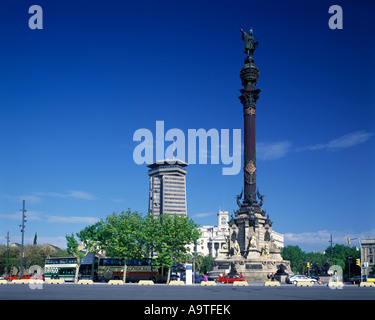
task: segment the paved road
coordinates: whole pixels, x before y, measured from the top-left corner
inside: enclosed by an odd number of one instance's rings
[[[98,300],[96,299],[105,300],[375,300],[375,288],[363,288],[351,285],[346,286],[342,289],[330,289],[329,287],[316,285],[312,287],[296,287],[292,285],[282,285],[279,287],[265,287],[261,285],[253,284],[247,287],[235,287],[231,285],[222,285],[203,287],[199,285],[191,286],[170,286],[164,285],[142,286],[135,284],[130,284],[119,286],[113,286],[105,284],[81,285],[68,283],[60,285],[54,284],[43,284],[42,289],[30,289],[29,285],[25,284],[12,284],[0,285],[0,300]]]
[[[67,284],[59,285],[43,284],[42,289],[30,289],[27,284],[7,284],[0,286],[0,309],[5,310],[9,309],[18,314],[21,318],[39,316],[56,319],[60,313],[80,319],[97,319],[99,314],[111,318],[115,317],[113,311],[118,312],[126,318],[130,314],[133,319],[148,319],[152,318],[165,319],[208,319],[235,319],[258,314],[260,310],[270,318],[298,314],[300,318],[302,309],[302,316],[324,312],[325,317],[331,315],[336,318],[340,315],[346,316],[348,310],[368,309],[372,306],[356,305],[351,301],[338,304],[331,300],[375,300],[375,288],[361,288],[357,286],[346,286],[342,289],[331,289],[326,286],[300,287],[289,285],[282,285],[278,287],[265,287],[259,284],[251,284],[247,287],[234,287],[230,285],[218,285],[210,287],[194,286],[170,286],[164,285],[142,286],[135,284],[128,284],[120,286],[111,286],[107,284],[80,285],[76,284]],[[304,308],[300,308],[301,302],[307,304]],[[323,302],[316,300],[327,300]]]

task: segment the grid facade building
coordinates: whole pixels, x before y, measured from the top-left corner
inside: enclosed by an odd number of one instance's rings
[[[185,168],[188,164],[180,160],[175,159],[171,160],[162,160],[146,165],[151,169],[148,171],[149,179],[149,212],[153,214],[156,218],[162,214],[174,215],[174,214],[186,216],[187,214],[186,189],[186,174],[187,172]]]

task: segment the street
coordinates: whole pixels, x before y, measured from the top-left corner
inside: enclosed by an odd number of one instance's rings
[[[56,315],[57,310],[62,314],[74,312],[77,316],[88,318],[92,316],[97,318],[98,312],[106,316],[108,312],[122,310],[126,314],[130,313],[135,319],[149,319],[154,316],[160,319],[171,318],[180,319],[199,318],[206,319],[208,315],[211,319],[235,318],[261,310],[269,316],[278,316],[282,314],[306,314],[306,310],[324,310],[325,315],[330,314],[336,316],[357,308],[359,302],[364,309],[363,300],[375,300],[375,288],[363,288],[349,284],[342,289],[331,289],[325,285],[317,285],[310,287],[299,287],[283,284],[278,287],[266,287],[261,283],[252,283],[248,286],[241,287],[225,284],[218,284],[214,286],[170,286],[163,284],[144,286],[136,284],[129,284],[117,286],[96,283],[91,285],[65,284],[60,285],[52,284],[45,284],[39,289],[30,289],[27,284],[6,284],[0,286],[0,306],[3,310],[7,309],[16,310],[25,316],[36,315]],[[338,300],[357,300],[357,304],[351,301],[347,304]]]
[[[164,284],[157,284],[149,286],[143,286],[136,284],[128,284],[119,286],[97,283],[90,285],[68,284],[43,284],[41,288],[36,288],[32,289],[26,284],[10,284],[0,285],[0,300],[375,300],[375,288],[364,288],[353,285],[347,285],[342,289],[331,289],[325,285],[315,285],[311,287],[296,287],[292,285],[283,284],[278,287],[266,287],[261,283],[252,283],[246,287],[240,287],[229,284],[218,284],[215,286],[202,286],[198,285],[190,286],[168,286]]]

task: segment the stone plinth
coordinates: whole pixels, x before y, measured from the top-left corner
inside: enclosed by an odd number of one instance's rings
[[[227,249],[221,252],[221,258],[214,261],[216,274],[224,273],[242,274],[245,279],[249,281],[268,281],[270,275],[274,274],[275,279],[282,281],[289,275],[293,274],[290,270],[290,262],[284,260],[281,256],[280,251],[272,237],[272,222],[258,203],[253,202],[252,204],[243,203],[229,223],[230,227],[230,234],[227,240]]]
[[[230,258],[215,260],[214,263],[216,273],[225,273],[223,267],[230,266],[230,270],[229,273],[242,274],[245,279],[249,282],[263,282],[269,280],[269,275],[275,274],[275,279],[281,278],[285,280],[286,275],[285,272],[289,274],[288,272],[290,268],[289,261],[265,259],[261,258],[257,259],[248,259],[241,257],[243,258]],[[277,272],[285,266],[284,273],[279,273]]]

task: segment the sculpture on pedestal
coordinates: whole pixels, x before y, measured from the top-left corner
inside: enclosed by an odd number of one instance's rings
[[[245,42],[245,46],[244,51],[248,56],[253,55],[257,45],[258,45],[258,40],[255,41],[253,35],[253,30],[251,29],[249,30],[249,34],[247,34],[241,27],[240,31],[242,32],[242,40],[246,41]]]
[[[226,255],[226,258],[216,260],[215,263],[218,269],[230,266],[231,271],[236,270],[241,273],[249,280],[266,280],[269,273],[276,273],[280,265],[284,267],[283,271],[291,269],[288,261],[283,261],[278,248],[272,236],[272,222],[264,209],[262,208],[264,195],[261,195],[256,184],[257,171],[256,162],[256,150],[255,127],[257,104],[261,90],[256,88],[259,75],[259,71],[254,62],[253,56],[259,41],[254,39],[253,32],[251,28],[248,34],[241,29],[242,38],[245,42],[244,51],[247,55],[240,73],[241,83],[244,88],[240,90],[241,94],[239,98],[243,107],[244,127],[244,164],[243,171],[244,185],[240,194],[236,196],[236,201],[239,208],[234,213],[229,221],[230,233],[226,247],[221,253]]]

